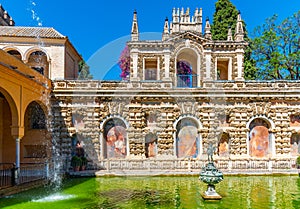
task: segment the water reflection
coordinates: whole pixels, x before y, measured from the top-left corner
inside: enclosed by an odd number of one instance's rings
[[[280,177],[262,176],[252,176],[250,177],[226,177],[223,182],[218,185],[218,190],[223,197],[222,201],[204,201],[200,194],[205,191],[206,186],[200,182],[194,177],[161,177],[139,178],[116,178],[106,179],[101,178],[97,179],[100,191],[115,191],[119,188],[131,188],[126,190],[127,195],[121,194],[117,192],[111,192],[112,196],[110,198],[108,193],[100,193],[100,199],[105,199],[106,205],[110,200],[112,204],[117,203],[116,207],[127,208],[137,207],[150,208],[297,208],[299,201],[300,192],[298,176],[284,176]],[[135,195],[128,195],[130,193]]]
[[[227,208],[253,208],[257,209],[274,208],[283,208],[287,209],[300,208],[300,178],[297,176],[225,176],[224,180],[216,186],[218,191],[223,198],[219,201],[204,201],[200,194],[206,190],[206,185],[198,180],[197,176],[192,177],[112,177],[71,179],[64,183],[64,187],[60,191],[59,196],[55,196],[49,201],[46,197],[53,197],[50,191],[44,192],[46,195],[41,195],[46,188],[42,188],[29,191],[1,199],[0,202],[1,208],[46,208],[139,208],[204,208],[202,209],[218,208],[222,209]],[[66,199],[56,197],[71,197]]]

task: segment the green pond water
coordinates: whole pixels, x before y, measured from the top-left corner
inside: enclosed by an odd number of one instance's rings
[[[239,209],[249,208],[253,209],[260,208],[264,209],[269,208],[279,209],[300,208],[300,178],[297,176],[225,176],[224,180],[216,186],[217,192],[224,197],[219,201],[206,201],[202,199],[201,195],[206,189],[206,185],[198,180],[198,176],[188,177],[116,177],[84,178],[68,179],[64,181],[63,186],[57,191],[50,187],[44,187],[31,190],[21,193],[0,199],[0,208],[41,209],[99,208],[164,208],[218,208],[222,209],[227,208]]]

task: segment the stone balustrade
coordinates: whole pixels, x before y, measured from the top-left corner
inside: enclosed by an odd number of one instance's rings
[[[98,165],[99,169],[111,171],[116,170],[122,170],[127,171],[134,170],[147,171],[151,170],[170,171],[181,171],[185,172],[192,171],[199,171],[207,164],[207,160],[191,159],[112,159],[106,160],[99,161]],[[221,159],[215,160],[216,167],[222,171],[239,173],[254,172],[297,172],[295,165],[295,159],[289,158],[283,158],[281,159]]]
[[[178,88],[173,83],[169,81],[154,81],[156,82],[148,81],[129,82],[127,81],[107,81],[87,80],[89,81],[81,80],[57,80],[53,82],[54,90],[113,90],[136,89],[163,89],[167,90],[172,89],[187,89],[182,87]],[[250,91],[262,91],[266,90],[270,91],[287,91],[300,90],[300,81],[288,81],[284,80],[268,81],[247,81],[243,82],[227,81],[223,81],[204,81],[200,87],[188,88],[189,89],[196,90],[214,89],[231,90],[235,91],[236,89]]]

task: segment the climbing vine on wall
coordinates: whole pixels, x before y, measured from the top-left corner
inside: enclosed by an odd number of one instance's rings
[[[122,51],[119,58],[118,62],[119,68],[120,66],[121,72],[120,77],[123,79],[127,79],[130,73],[130,54],[128,46],[126,45],[124,49]]]

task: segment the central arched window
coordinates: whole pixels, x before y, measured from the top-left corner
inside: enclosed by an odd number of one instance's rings
[[[177,82],[177,87],[186,87],[190,88],[197,87],[198,85],[198,75],[197,70],[199,65],[199,61],[197,53],[193,50],[189,48],[185,48],[180,51],[176,58],[176,72],[177,78],[176,76]]]

